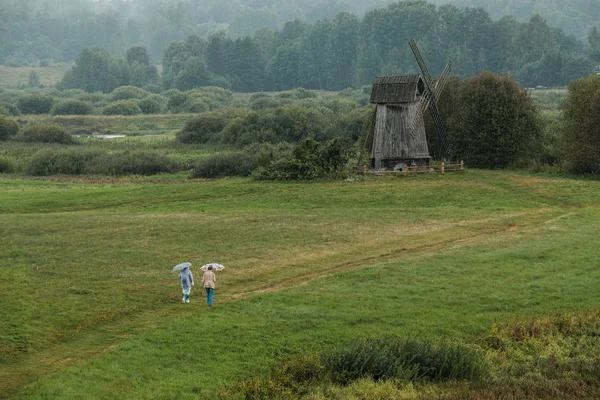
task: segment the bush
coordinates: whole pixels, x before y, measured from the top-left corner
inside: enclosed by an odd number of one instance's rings
[[[355,109],[337,119],[333,125],[332,125],[323,139],[334,137],[341,137],[355,142],[364,135],[369,128],[370,121],[372,110],[371,108],[362,108],[358,109]]]
[[[187,122],[182,130],[177,133],[176,140],[181,143],[191,144],[194,143],[205,143],[210,142],[214,143],[218,142],[220,138],[219,135],[232,118],[239,114],[239,111],[232,110],[224,112],[220,111],[211,112],[203,114]]]
[[[446,344],[434,345],[429,341],[406,340],[392,336],[371,340],[356,340],[348,345],[322,353],[321,360],[329,377],[333,382],[345,385],[357,379],[368,378],[375,380],[399,379],[406,380],[422,380],[436,382],[467,379],[472,380],[479,380],[487,375],[487,367],[482,354],[461,345]]]
[[[169,98],[173,96],[181,93],[181,91],[177,89],[173,88],[171,89],[169,89],[161,93],[161,95],[167,98]]]
[[[146,97],[150,94],[144,90],[134,86],[122,86],[114,89],[111,95],[114,101],[134,99],[142,99]]]
[[[137,101],[133,100],[122,100],[110,104],[106,106],[103,110],[103,115],[137,115],[143,113]]]
[[[12,159],[5,157],[0,156],[0,173],[11,173],[15,172],[17,168],[15,163]]]
[[[190,98],[187,93],[178,93],[170,96],[167,105],[167,109],[173,113],[180,113],[184,111],[186,104]]]
[[[122,153],[105,154],[95,159],[88,169],[89,173],[107,175],[119,176],[132,174],[139,175],[153,175],[165,172],[173,172],[182,168],[164,155],[158,153],[147,151],[127,151]]]
[[[147,92],[154,94],[159,94],[162,90],[162,86],[157,83],[147,83],[149,84],[144,85],[143,89]]]
[[[52,115],[88,115],[92,113],[92,108],[91,104],[83,101],[77,100],[66,100],[58,103],[53,106],[51,111]]]
[[[322,137],[331,122],[316,109],[293,105],[288,106],[254,111],[247,114],[244,118],[234,119],[223,129],[223,142],[240,146],[258,142],[268,142],[272,143],[283,142],[297,142],[305,138],[313,138]]]
[[[218,154],[198,162],[194,168],[193,178],[217,178],[237,176],[249,176],[258,165],[258,160],[256,156],[243,152],[225,154]]]
[[[15,121],[0,114],[0,141],[6,140],[13,136],[17,134],[19,130],[19,124]]]
[[[595,75],[588,78],[583,78],[573,82],[569,86],[569,92],[564,104],[564,118],[563,133],[565,141],[566,156],[574,173],[581,174],[600,174],[600,76]]]
[[[350,148],[345,145],[337,138],[325,143],[319,143],[312,139],[307,139],[294,148],[292,156],[274,160],[271,164],[265,167],[257,169],[254,174],[255,179],[280,180],[309,180],[317,178],[330,176],[343,170],[351,154]]]
[[[2,102],[4,103],[0,103],[0,115],[11,116],[19,116],[21,115],[20,111],[17,106],[11,103],[10,103]]]
[[[91,162],[100,156],[99,152],[95,151],[76,149],[64,149],[60,150],[48,149],[44,149],[35,154],[28,163],[26,170],[26,174],[37,176],[45,176],[59,174],[79,175],[86,173]]]
[[[190,113],[202,113],[207,111],[210,110],[211,106],[210,107],[209,101],[207,101],[203,99],[199,99],[199,100],[192,101],[187,107],[187,112]]]
[[[45,114],[49,113],[53,104],[53,100],[52,97],[42,95],[37,93],[33,94],[19,98],[17,102],[18,107],[22,114]]]
[[[162,112],[162,108],[161,103],[157,99],[153,98],[155,96],[149,96],[139,102],[139,107],[144,114],[159,114]]]
[[[62,127],[52,124],[37,124],[27,127],[24,131],[22,137],[24,141],[31,142],[55,143],[66,144],[73,144],[74,142],[72,136],[65,131]]]
[[[260,97],[251,101],[251,108],[254,110],[260,110],[268,108],[273,108],[277,107],[281,105],[281,103],[275,99],[270,97]]]

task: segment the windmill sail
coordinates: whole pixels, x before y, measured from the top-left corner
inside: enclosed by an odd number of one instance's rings
[[[446,158],[450,153],[450,148],[447,136],[446,130],[441,119],[437,105],[437,101],[441,94],[441,92],[447,81],[449,73],[451,69],[451,63],[448,63],[438,81],[434,84],[423,58],[418,48],[414,39],[410,39],[409,44],[423,75],[425,90],[422,96],[420,107],[410,123],[411,129],[415,127],[417,118],[421,118],[426,109],[429,109],[431,115],[435,125],[442,148],[443,154]]]

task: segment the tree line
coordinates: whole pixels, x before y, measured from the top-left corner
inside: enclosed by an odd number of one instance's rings
[[[312,24],[297,20],[285,23],[281,30],[261,29],[252,36],[233,38],[220,31],[205,38],[193,34],[183,41],[173,41],[165,47],[162,56],[162,76],[150,65],[151,55],[145,47],[135,46],[127,50],[125,59],[113,56],[106,50],[95,48],[84,49],[61,84],[62,88],[79,88],[89,91],[110,92],[119,86],[132,85],[154,92],[171,89],[187,90],[204,86],[218,86],[242,92],[286,90],[298,87],[320,90],[341,90],[348,87],[357,88],[371,83],[376,76],[420,73],[407,41],[415,37],[432,73],[440,72],[448,60],[452,60],[454,74],[462,78],[476,75],[485,70],[512,75],[524,86],[564,86],[574,79],[592,74],[600,63],[600,33],[596,28],[590,31],[587,45],[551,26],[538,14],[526,22],[519,22],[513,17],[504,17],[496,21],[482,8],[459,8],[449,5],[437,7],[424,1],[392,3],[387,7],[367,12],[362,19],[351,13],[339,13],[331,20],[320,20]]]
[[[222,30],[230,37],[252,36],[257,31],[264,28],[274,31],[282,29],[285,22],[296,19],[309,23],[327,19],[332,20],[339,12],[349,12],[362,18],[365,12],[384,7],[389,3],[385,0],[297,0],[275,1],[245,0],[224,0],[216,2],[212,0],[3,0],[0,4],[0,63],[15,65],[33,65],[73,61],[85,47],[99,46],[105,48],[112,54],[124,54],[125,50],[134,45],[142,45],[148,49],[153,63],[159,62],[164,48],[173,40],[182,40],[193,34],[203,37]],[[511,15],[521,22],[527,21],[536,13],[546,18],[550,25],[560,28],[569,35],[573,35],[581,41],[585,41],[592,27],[600,28],[600,2],[593,0],[573,0],[565,1],[543,0],[428,0],[439,6],[450,3],[460,8],[481,8],[497,20],[506,15]]]

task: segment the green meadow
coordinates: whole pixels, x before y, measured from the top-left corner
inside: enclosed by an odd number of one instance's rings
[[[379,177],[305,183],[258,182],[247,179],[185,180],[178,177],[85,179],[62,177],[30,179],[6,175],[0,177],[0,232],[2,236],[0,280],[0,396],[29,399],[210,398],[223,393],[242,379],[268,372],[280,360],[291,355],[323,351],[355,339],[391,334],[404,337],[472,342],[496,325],[522,318],[594,311],[600,307],[600,235],[600,182],[566,177],[471,170],[461,174],[412,177]],[[192,291],[191,304],[180,304],[181,288],[171,266],[189,260],[197,283],[202,279],[198,267],[207,262],[221,262],[227,268],[218,274],[214,309],[207,308],[198,286]]]

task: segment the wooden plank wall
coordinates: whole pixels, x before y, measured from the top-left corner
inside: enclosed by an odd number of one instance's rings
[[[382,104],[377,105],[375,130],[373,144],[373,156],[375,159],[375,169],[381,169],[381,160],[390,159],[414,159],[425,158],[429,156],[425,132],[424,121],[421,119],[416,125],[416,132],[411,132],[408,121],[416,111],[417,103],[388,105]]]

